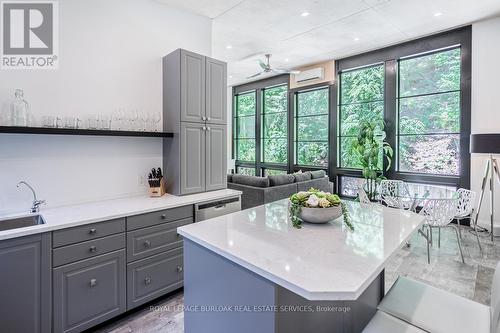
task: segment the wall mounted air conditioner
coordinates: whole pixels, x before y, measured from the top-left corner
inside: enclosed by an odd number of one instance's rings
[[[317,68],[310,69],[308,70],[302,71],[298,74],[295,77],[295,81],[298,83],[304,83],[308,81],[315,80],[323,80],[324,78],[324,69],[323,67],[319,67]]]
[[[312,85],[325,84],[333,84],[335,76],[334,73],[335,65],[334,61],[325,61],[327,62],[318,63],[311,65],[300,67],[295,69],[301,72],[298,74],[294,74],[290,75],[290,89],[293,89]]]

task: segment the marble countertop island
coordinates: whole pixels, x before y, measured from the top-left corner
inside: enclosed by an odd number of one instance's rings
[[[346,201],[351,220],[354,225],[354,231],[350,231],[342,222],[342,218],[324,225],[316,225],[304,223],[301,229],[294,228],[288,218],[288,201],[287,199],[178,228],[178,232],[187,239],[268,280],[308,300],[356,300],[381,273],[387,262],[423,223],[424,217],[411,212],[375,205],[366,206],[354,201]]]

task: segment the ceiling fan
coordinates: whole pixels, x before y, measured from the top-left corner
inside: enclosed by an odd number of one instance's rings
[[[284,74],[298,74],[301,72],[297,70],[290,70],[278,68],[271,68],[270,61],[271,54],[265,54],[266,61],[258,60],[259,65],[262,69],[262,71],[260,72],[247,77],[247,79],[253,78],[267,73]]]

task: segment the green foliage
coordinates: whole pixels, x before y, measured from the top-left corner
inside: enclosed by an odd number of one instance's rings
[[[288,159],[287,142],[288,131],[287,120],[288,109],[287,86],[276,86],[278,87],[269,88],[264,90],[263,113],[263,130],[262,134],[263,158],[263,162],[279,163],[286,164]]]
[[[386,142],[384,140],[385,136],[383,121],[363,121],[361,124],[359,133],[357,137],[351,141],[351,149],[357,154],[362,170],[362,175],[367,181],[367,195],[373,200],[376,196],[376,183],[383,178],[383,171],[381,167],[384,157],[387,161],[387,166],[386,170],[388,170],[392,162],[393,150],[391,146]],[[380,157],[382,152],[382,159]]]

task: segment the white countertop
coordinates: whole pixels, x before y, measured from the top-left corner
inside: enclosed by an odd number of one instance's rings
[[[285,288],[309,300],[356,300],[384,268],[386,263],[423,222],[423,217],[411,212],[385,207],[379,205],[363,206],[356,202],[346,201],[355,230],[350,232],[342,223],[342,217],[335,221],[324,225],[316,225],[304,223],[301,229],[294,228],[288,218],[288,199],[272,203],[178,228],[178,232],[186,238],[195,242]]]
[[[166,194],[158,198],[152,198],[147,195],[110,200],[106,200],[75,205],[44,209],[41,206],[40,213],[45,221],[45,224],[34,226],[0,231],[0,240],[40,233],[97,222],[118,218],[140,214],[187,205],[209,201],[218,200],[241,195],[240,191],[226,189],[183,196],[175,196],[170,194]],[[25,216],[28,214],[18,215],[0,216],[0,224],[3,219],[19,216]]]

